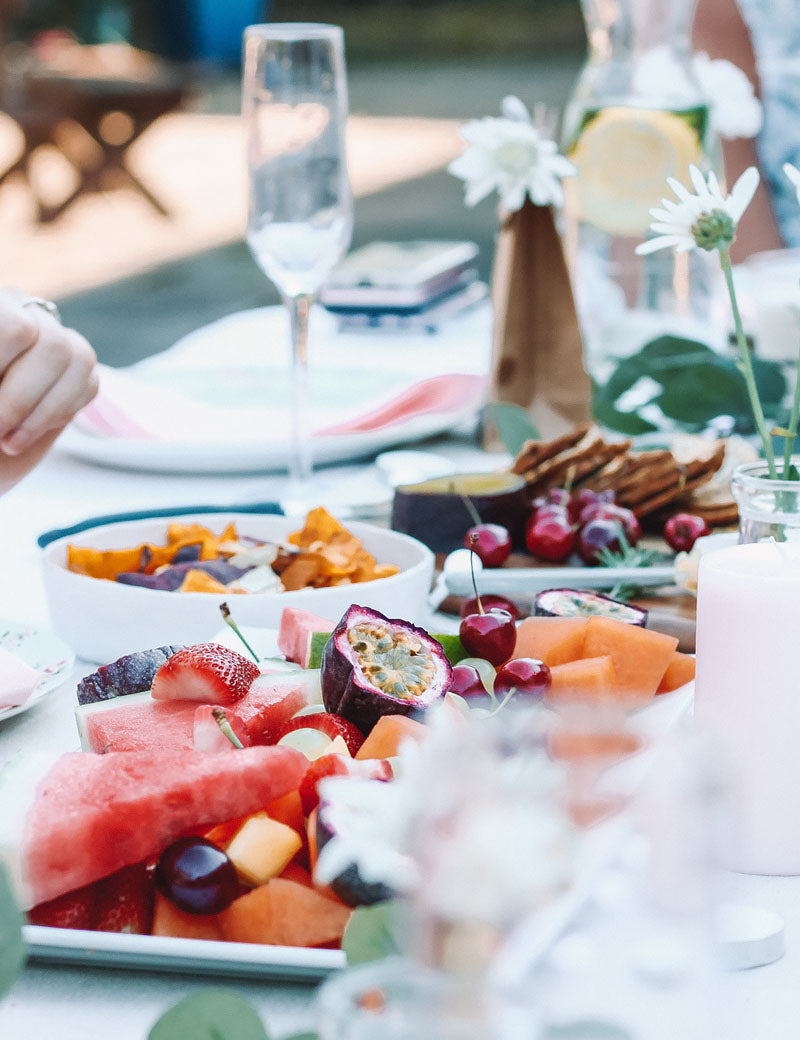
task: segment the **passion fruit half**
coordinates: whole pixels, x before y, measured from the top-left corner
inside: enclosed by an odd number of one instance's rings
[[[327,711],[340,715],[353,723],[366,735],[382,715],[391,714],[409,715],[427,709],[447,692],[452,678],[452,668],[440,643],[422,629],[401,619],[390,619],[370,608],[353,604],[338,623],[323,650],[320,675],[323,702]]]

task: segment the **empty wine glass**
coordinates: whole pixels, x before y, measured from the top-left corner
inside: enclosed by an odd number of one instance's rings
[[[292,353],[291,378],[290,494],[283,506],[287,512],[302,513],[312,505],[310,483],[312,466],[308,364],[308,316],[314,297],[347,248],[352,234],[352,197],[346,167],[345,134],[348,105],[342,28],[312,23],[275,23],[249,26],[244,33],[243,114],[246,122],[249,189],[247,241],[256,262],[278,289],[290,315]]]

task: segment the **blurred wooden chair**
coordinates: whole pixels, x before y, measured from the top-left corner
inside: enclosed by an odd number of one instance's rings
[[[32,50],[15,48],[5,67],[3,108],[19,126],[24,144],[19,155],[0,175],[0,185],[17,174],[23,178],[34,201],[37,222],[44,223],[57,219],[78,199],[88,193],[127,187],[141,195],[160,215],[169,216],[167,208],[129,166],[129,149],[156,120],[184,104],[190,87],[184,72],[152,56],[125,45],[111,44],[85,47],[61,37]],[[74,170],[75,186],[54,205],[40,196],[31,170],[37,152],[43,147],[55,148]]]

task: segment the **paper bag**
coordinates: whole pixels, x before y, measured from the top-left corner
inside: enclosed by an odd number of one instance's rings
[[[536,206],[527,198],[523,207],[505,218],[499,235],[492,278],[492,294],[495,313],[490,401],[514,403],[527,411],[543,439],[552,439],[591,417],[591,384],[584,365],[581,335],[561,240],[555,227],[552,207]],[[487,446],[497,446],[497,435],[492,423],[487,423]]]

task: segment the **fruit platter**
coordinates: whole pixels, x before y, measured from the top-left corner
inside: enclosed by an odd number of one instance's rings
[[[521,620],[479,601],[454,635],[438,635],[369,607],[351,603],[337,622],[296,607],[284,607],[277,631],[238,626],[228,609],[227,624],[216,641],[187,645],[168,644],[127,654],[87,675],[76,687],[75,719],[82,750],[53,758],[28,752],[9,763],[0,781],[4,809],[0,851],[18,900],[27,914],[26,940],[34,957],[280,977],[320,976],[344,964],[341,942],[353,909],[386,897],[351,869],[323,882],[315,871],[321,849],[338,838],[325,811],[325,780],[345,777],[391,785],[402,745],[426,740],[434,714],[456,727],[468,716],[525,703],[554,721],[550,754],[564,762],[597,760],[607,766],[641,758],[653,741],[684,712],[691,698],[694,658],[679,652],[677,638],[644,628],[636,616],[532,617]],[[617,730],[557,727],[575,702],[601,706],[617,720]],[[575,813],[594,821],[598,809],[584,801]]]

